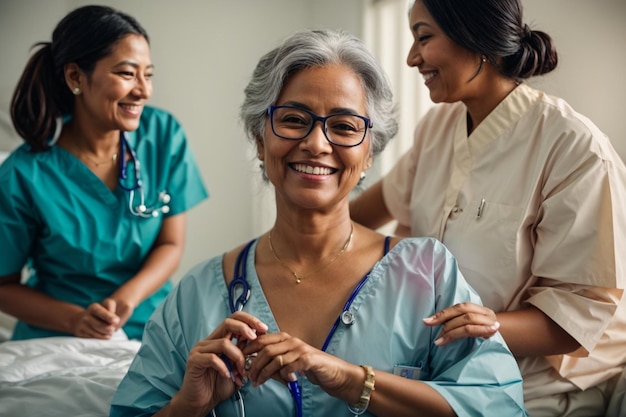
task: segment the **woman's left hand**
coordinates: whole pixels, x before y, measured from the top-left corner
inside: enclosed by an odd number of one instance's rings
[[[255,340],[249,342],[243,349],[243,354],[249,359],[246,367],[247,375],[256,387],[271,379],[275,379],[285,384],[296,380],[296,372],[306,376],[313,383],[319,386],[331,395],[341,398],[354,398],[355,394],[357,399],[362,387],[363,371],[360,366],[352,364],[324,352],[309,345],[301,340],[286,333],[282,332],[262,335]]]
[[[116,330],[124,326],[133,313],[135,306],[123,300],[111,298],[107,298],[100,303],[110,311],[114,312],[119,318],[119,320],[116,325]]]
[[[423,319],[424,323],[429,326],[443,325],[442,331],[434,343],[439,346],[447,344],[455,340],[463,338],[477,337],[488,338],[496,334],[500,326],[494,311],[486,307],[476,304],[468,302],[463,302],[444,309],[429,317]]]

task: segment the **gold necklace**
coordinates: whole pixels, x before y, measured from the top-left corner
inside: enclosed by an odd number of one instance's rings
[[[85,161],[85,159],[92,163],[97,167],[99,167],[106,164],[115,163],[117,160],[118,155],[117,151],[110,156],[103,160],[98,160],[90,156],[89,152],[85,150],[85,148],[78,145],[75,141],[71,141],[69,149],[66,146],[66,149],[75,155],[79,159]]]
[[[294,277],[297,284],[300,284],[302,280],[322,270],[330,265],[334,262],[343,254],[350,244],[353,237],[354,227],[352,222],[351,224],[351,231],[348,238],[343,246],[339,252],[329,261],[323,265],[319,268],[309,273],[304,275],[300,275],[292,269],[283,261],[278,257],[273,247],[272,242],[272,230],[270,230],[268,238],[270,250],[275,260],[285,267]]]
[[[93,158],[86,153],[81,153],[80,152],[79,157],[84,157],[91,161],[97,168],[98,166],[110,163],[115,163],[117,159],[117,152],[111,156],[111,157],[101,161],[98,161]]]

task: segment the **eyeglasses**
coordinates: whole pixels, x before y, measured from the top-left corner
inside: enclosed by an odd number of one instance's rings
[[[312,131],[317,121],[321,122],[326,139],[332,144],[344,147],[352,147],[360,145],[364,140],[368,129],[373,126],[370,120],[366,117],[354,114],[346,113],[333,114],[323,117],[301,108],[290,106],[270,106],[267,111],[270,118],[272,132],[277,136],[284,139],[293,140],[301,140],[307,137]]]

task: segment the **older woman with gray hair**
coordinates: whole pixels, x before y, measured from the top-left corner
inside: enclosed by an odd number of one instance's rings
[[[374,157],[397,132],[391,91],[386,76],[362,42],[347,33],[328,31],[298,32],[261,58],[247,87],[241,115],[248,135],[256,147],[264,172],[275,189],[277,218],[271,230],[252,241],[199,264],[188,273],[149,321],[141,348],[113,399],[111,417],[146,415],[171,416],[412,416],[420,414],[432,416],[524,416],[521,378],[516,362],[498,333],[487,339],[465,338],[443,347],[437,341],[440,328],[427,327],[422,320],[445,306],[466,302],[481,303],[479,298],[462,277],[451,254],[436,239],[392,239],[350,221],[349,195]]]

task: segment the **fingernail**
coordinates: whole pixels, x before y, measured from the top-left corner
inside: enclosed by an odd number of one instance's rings
[[[423,318],[423,321],[428,322],[430,322],[434,320],[434,316],[430,316],[430,317]]]
[[[444,341],[443,337],[439,337],[441,338],[436,339],[434,342],[435,345],[440,346]]]
[[[288,380],[289,382],[293,382],[297,381],[297,377],[295,373],[293,372],[292,372],[288,374]]]
[[[495,322],[492,326],[490,326],[491,329],[495,331],[496,331],[500,328],[500,324],[499,322]]]

